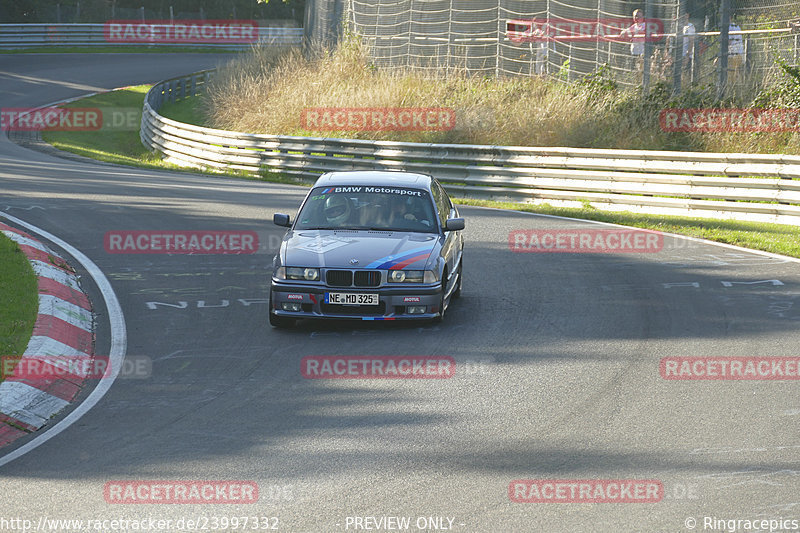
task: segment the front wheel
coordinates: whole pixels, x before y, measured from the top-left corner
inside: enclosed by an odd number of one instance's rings
[[[452,295],[453,298],[458,298],[461,296],[463,276],[463,258],[460,264],[458,271],[458,276],[457,285]]]
[[[445,305],[444,292],[442,292],[442,295],[440,301],[440,311],[439,315],[431,319],[431,323],[435,324],[439,324],[443,321],[445,313]]]
[[[439,310],[439,315],[433,318],[431,321],[434,324],[438,324],[443,321],[446,309],[445,304],[446,286],[443,285],[442,290],[440,301]],[[447,271],[445,270],[442,277],[443,281],[447,279]],[[452,300],[452,294],[451,297]]]

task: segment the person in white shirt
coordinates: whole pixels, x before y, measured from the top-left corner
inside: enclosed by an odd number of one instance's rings
[[[644,15],[641,9],[637,9],[633,11],[633,24],[629,27],[621,32],[619,37],[631,37],[631,57],[637,68],[637,70],[641,70],[643,66],[643,61],[645,50],[645,34],[646,28],[645,26]]]
[[[733,81],[738,81],[741,77],[743,73],[745,61],[745,50],[742,35],[734,32],[742,32],[740,27],[732,18],[729,25],[728,50],[728,67],[729,73],[732,73]]]
[[[539,22],[534,18],[532,24],[532,36],[537,39],[533,42],[536,50],[535,57],[535,73],[541,76],[546,74],[549,52],[553,49],[555,43],[548,40],[550,27],[546,21]]]
[[[689,17],[686,13],[681,16],[680,26],[682,26],[683,42],[682,51],[683,65],[685,69],[691,69],[692,63],[694,59],[694,43],[696,32],[696,28],[690,20],[689,22]]]

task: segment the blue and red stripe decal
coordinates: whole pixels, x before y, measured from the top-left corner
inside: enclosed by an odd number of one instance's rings
[[[396,270],[403,269],[417,262],[428,258],[432,250],[432,246],[426,246],[406,251],[403,253],[386,256],[370,263],[365,268],[383,269]]]
[[[332,193],[334,190],[333,186],[320,192],[320,194],[325,194]]]

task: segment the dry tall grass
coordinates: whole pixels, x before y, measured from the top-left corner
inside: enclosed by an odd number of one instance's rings
[[[432,74],[410,69],[376,69],[371,65],[367,51],[361,44],[350,40],[338,49],[311,60],[296,51],[279,53],[269,49],[256,49],[222,68],[208,89],[203,106],[212,127],[256,133],[400,140],[404,141],[536,146],[562,146],[637,149],[670,149],[724,151],[800,152],[800,140],[793,134],[703,134],[664,133],[658,126],[658,112],[669,103],[667,91],[656,91],[644,99],[639,91],[604,89],[592,84],[566,85],[555,80],[538,78],[488,78],[472,76],[458,70]],[[301,125],[302,111],[312,107],[441,107],[455,109],[457,126],[449,131],[419,132],[379,132],[359,131],[322,132],[304,130]]]

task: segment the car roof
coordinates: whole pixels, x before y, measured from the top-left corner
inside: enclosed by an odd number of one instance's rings
[[[428,175],[416,173],[396,171],[340,171],[323,174],[317,181],[314,186],[348,186],[352,185],[375,186],[390,186],[420,188],[430,190],[432,177]]]

